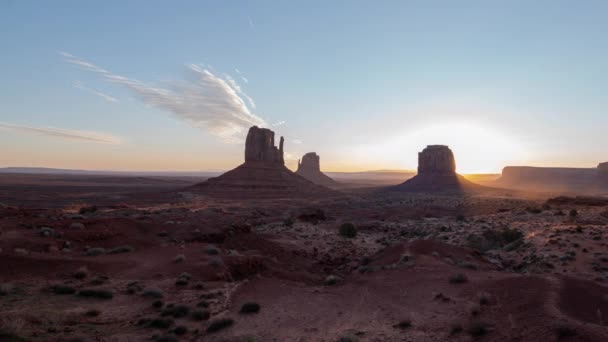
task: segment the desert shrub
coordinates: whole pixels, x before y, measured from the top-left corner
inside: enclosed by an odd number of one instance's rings
[[[171,330],[171,332],[178,336],[181,336],[187,333],[188,331],[187,327],[183,326],[178,326]]]
[[[234,320],[230,318],[221,318],[219,319],[213,320],[207,328],[206,330],[209,334],[210,333],[216,332],[227,328],[233,325],[234,324]]]
[[[76,289],[73,287],[68,285],[64,285],[58,284],[60,285],[55,285],[51,287],[51,289],[54,294],[61,295],[70,295],[76,293]]]
[[[113,297],[113,292],[109,290],[99,289],[83,289],[78,292],[78,296],[102,299],[112,299]]]
[[[479,302],[480,305],[488,305],[490,302],[491,295],[489,293],[485,292],[479,292],[477,295]]]
[[[212,245],[211,245],[206,248],[206,253],[209,255],[218,255],[220,251],[219,250],[216,246]]]
[[[12,286],[11,285],[6,283],[2,283],[1,285],[0,283],[0,296],[5,296],[9,294],[12,290]]]
[[[570,217],[574,217],[578,216],[578,211],[576,209],[572,209],[571,211],[570,209],[569,215]]]
[[[199,321],[206,320],[210,318],[210,312],[206,310],[196,310],[191,313],[191,318],[194,320]]]
[[[86,250],[85,254],[88,256],[96,256],[105,254],[106,252],[105,248],[101,248],[98,247],[94,248],[90,248]]]
[[[106,282],[109,278],[109,277],[102,275],[101,275],[97,277],[90,282],[91,285],[100,285]]]
[[[402,329],[406,329],[411,327],[412,323],[411,324],[411,319],[407,318],[402,320],[394,326],[395,328]]]
[[[328,275],[330,276],[327,276],[324,283],[329,286],[337,284],[339,278],[333,275]]]
[[[163,301],[159,300],[157,300],[152,303],[152,305],[153,307],[159,309],[157,308],[162,308],[164,304]]]
[[[166,329],[173,325],[174,323],[173,319],[167,318],[155,318],[148,323],[148,326],[155,328],[162,329]]]
[[[561,325],[556,328],[556,334],[558,338],[558,339],[575,336],[577,335],[577,333],[576,329],[565,325]]]
[[[40,235],[46,237],[50,237],[55,236],[55,232],[56,232],[53,228],[47,227],[41,227],[39,231]]]
[[[181,263],[181,262],[185,261],[186,258],[184,254],[178,254],[180,255],[175,256],[173,260],[176,263]]]
[[[133,252],[134,250],[134,248],[132,246],[128,245],[121,245],[123,246],[118,246],[111,249],[106,252],[110,254],[126,253]]]
[[[486,335],[490,330],[490,325],[486,322],[479,320],[473,320],[469,325],[467,329],[467,333],[474,337],[478,337]]]
[[[260,310],[260,305],[257,303],[250,302],[243,304],[240,310],[240,313],[246,314],[253,313],[258,313]]]
[[[187,316],[190,312],[190,308],[186,305],[176,305],[174,306],[168,306],[161,312],[161,316],[172,316],[175,318],[179,318]]]
[[[454,275],[453,275],[449,278],[449,282],[453,284],[459,284],[464,283],[468,281],[468,277],[464,274],[462,273],[458,273]]]
[[[85,266],[81,267],[73,274],[73,276],[74,278],[79,279],[83,279],[87,277],[89,273],[89,271],[87,267]]]
[[[318,208],[310,208],[303,210],[298,217],[299,220],[316,224],[327,219],[327,218],[324,211]]]
[[[93,213],[97,211],[99,209],[95,206],[84,206],[79,209],[79,214],[82,215],[90,213]]]
[[[466,219],[464,215],[457,215],[456,217],[456,221],[461,222],[467,221],[466,220]]]
[[[542,213],[542,209],[535,207],[528,207],[527,206],[526,211],[533,214],[537,214]]]
[[[155,298],[158,299],[163,297],[163,292],[161,289],[153,287],[151,287],[143,289],[142,294],[143,297],[151,298]]]
[[[95,309],[90,309],[85,312],[85,315],[91,317],[96,317],[100,315],[102,313],[99,310]]]
[[[203,301],[200,302],[195,306],[205,308],[209,307],[209,303],[208,302],[203,300]]]
[[[340,226],[339,230],[339,234],[342,236],[349,238],[355,238],[357,234],[357,230],[355,226],[351,223],[344,223]]]

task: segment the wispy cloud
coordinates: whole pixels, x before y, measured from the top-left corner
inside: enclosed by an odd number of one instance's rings
[[[300,139],[294,139],[293,138],[292,143],[299,145],[303,143],[304,142]]]
[[[216,75],[211,68],[192,64],[186,67],[189,79],[171,83],[169,88],[156,87],[124,76],[118,75],[85,60],[65,52],[60,52],[66,61],[85,70],[99,74],[107,81],[124,86],[130,90],[144,103],[169,112],[195,127],[206,130],[229,141],[234,141],[242,137],[243,133],[252,125],[266,126],[266,121],[251,112],[255,108],[255,103],[241,88],[235,80],[227,75],[221,77]]]
[[[124,141],[120,137],[110,134],[90,131],[72,130],[50,127],[39,127],[6,123],[0,123],[0,129],[10,130],[27,133],[31,133],[40,135],[76,140],[80,140],[98,143],[111,144],[120,144]]]
[[[271,124],[272,126],[277,127],[282,126],[286,124],[286,121],[278,121],[276,122]]]
[[[74,81],[73,84],[74,87],[85,91],[103,98],[104,99],[109,102],[115,103],[119,101],[115,98],[111,96],[86,86],[80,81]]]

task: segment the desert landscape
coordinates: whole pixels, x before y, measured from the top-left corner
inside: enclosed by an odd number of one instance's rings
[[[608,1],[592,0],[466,0],[316,0],[298,1],[0,0],[0,291],[0,342],[495,342],[608,341],[608,96]]]
[[[498,187],[504,183],[498,178],[493,186],[476,184],[455,172],[456,158],[448,146],[430,145],[419,154],[418,175],[394,186],[344,185],[320,172],[319,155],[310,152],[300,162],[297,174],[284,167],[282,142],[276,147],[272,130],[252,127],[246,139],[244,164],[217,177],[122,176],[3,173],[0,196],[0,249],[3,261],[0,265],[0,316],[2,341],[467,341],[473,339],[492,341],[568,340],[579,341],[605,341],[608,337],[605,317],[608,313],[608,234],[608,200],[599,170],[595,193],[537,192]]]

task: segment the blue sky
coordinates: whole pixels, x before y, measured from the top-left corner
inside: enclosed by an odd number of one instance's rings
[[[496,172],[505,165],[592,166],[608,159],[605,130],[608,125],[608,40],[607,1],[102,1],[4,1],[0,3],[0,40],[4,46],[0,59],[0,166],[37,166],[129,170],[224,170],[237,165],[243,160],[243,139],[250,122],[262,124],[285,136],[288,165],[292,168],[300,155],[313,150],[320,154],[324,170],[415,169],[417,153],[427,144],[448,143],[455,151],[459,172]]]

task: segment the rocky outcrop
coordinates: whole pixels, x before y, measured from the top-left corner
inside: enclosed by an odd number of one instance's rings
[[[597,168],[598,172],[598,173],[601,177],[605,177],[608,178],[608,162],[603,162],[605,163],[600,163]]]
[[[429,145],[421,152],[419,152],[418,159],[418,175],[435,174],[455,174],[456,166],[453,153],[449,147],[444,145]]]
[[[335,181],[320,171],[320,157],[314,152],[309,152],[304,155],[301,160],[298,161],[298,167],[296,173],[316,184],[330,187],[338,185]]]
[[[245,153],[245,162],[252,162],[273,163],[284,165],[283,149],[284,139],[282,136],[280,139],[279,148],[276,147],[274,137],[275,133],[269,129],[252,126],[249,130],[246,140]]]
[[[390,188],[394,191],[417,192],[461,192],[467,190],[481,189],[483,187],[467,180],[456,173],[456,165],[453,153],[449,147],[444,145],[429,145],[423,151],[418,153],[418,174],[414,177],[397,186]]]
[[[278,149],[275,145],[274,138],[274,132],[268,129],[252,126],[249,131],[246,139],[245,154],[245,162],[236,168],[221,175],[189,188],[190,191],[216,197],[247,199],[256,198],[278,198],[326,196],[336,194],[327,188],[314,183],[288,169],[284,164],[283,149],[284,140],[281,136]]]

